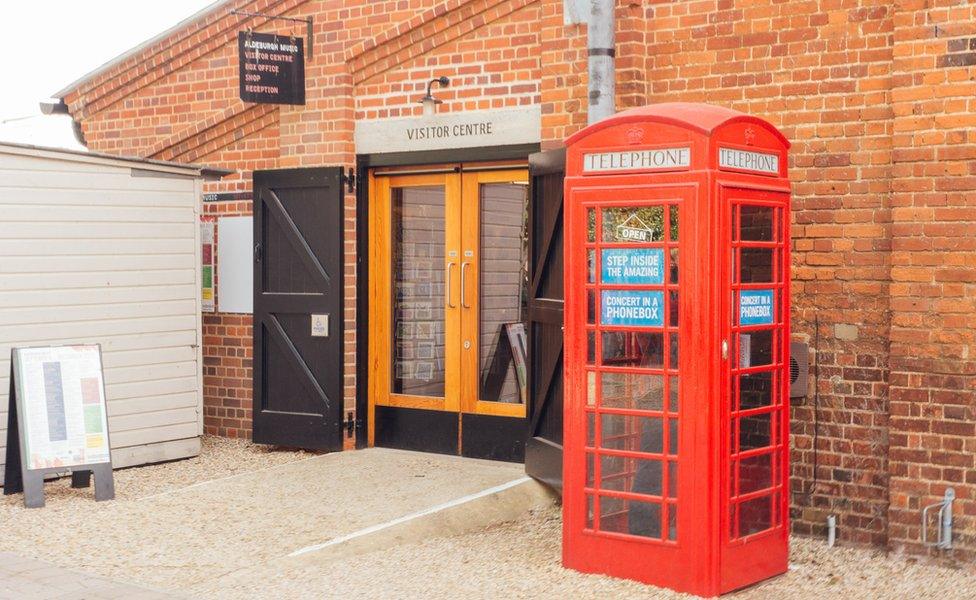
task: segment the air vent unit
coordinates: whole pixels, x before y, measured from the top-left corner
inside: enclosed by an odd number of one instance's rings
[[[801,342],[790,342],[790,389],[789,393],[791,398],[806,397],[808,393],[809,359],[809,349],[808,344]]]

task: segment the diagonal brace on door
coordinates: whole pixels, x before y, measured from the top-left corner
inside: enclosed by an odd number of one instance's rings
[[[302,235],[294,221],[288,213],[277,194],[273,190],[267,189],[269,197],[266,203],[270,212],[285,233],[286,237],[301,259],[312,272],[319,276],[325,285],[324,293],[328,291],[332,280]]]

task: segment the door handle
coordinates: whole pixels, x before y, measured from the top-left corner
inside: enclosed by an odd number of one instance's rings
[[[262,262],[263,252],[262,247],[260,243],[256,243],[254,247],[254,261],[258,263]]]
[[[446,302],[448,308],[456,308],[456,305],[451,302],[452,274],[452,268],[457,264],[453,262],[448,262],[446,270]]]
[[[465,287],[466,277],[465,278],[466,269],[470,263],[466,261],[462,262],[461,269],[461,278],[460,283],[461,289],[460,293],[461,303],[462,308],[470,308],[466,301]]]

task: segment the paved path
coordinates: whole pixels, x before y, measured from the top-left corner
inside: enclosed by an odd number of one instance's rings
[[[23,557],[10,553],[0,553],[0,599],[5,600],[113,600],[117,599],[134,600],[174,600],[176,596],[133,585],[115,582],[105,578],[73,571],[42,561]]]

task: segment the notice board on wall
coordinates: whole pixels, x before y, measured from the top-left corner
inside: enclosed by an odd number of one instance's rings
[[[114,496],[108,426],[100,345],[77,345],[27,348],[13,348],[12,353],[4,491],[5,495],[25,491],[25,504],[29,507],[44,506],[42,486],[45,474],[69,472],[84,473],[85,479],[73,478],[77,488],[87,486],[87,475],[94,472],[96,481],[96,499],[108,499]]]
[[[254,266],[253,257],[253,216],[242,217],[220,217],[216,223],[220,240],[217,251],[217,279],[219,286],[218,308],[221,313],[253,313],[253,298],[254,294],[253,283]]]
[[[305,105],[304,40],[299,37],[249,32],[239,32],[239,88],[241,100],[246,102],[294,105]]]
[[[201,308],[203,312],[215,312],[214,278],[214,255],[215,233],[215,222],[211,220],[201,221]]]

